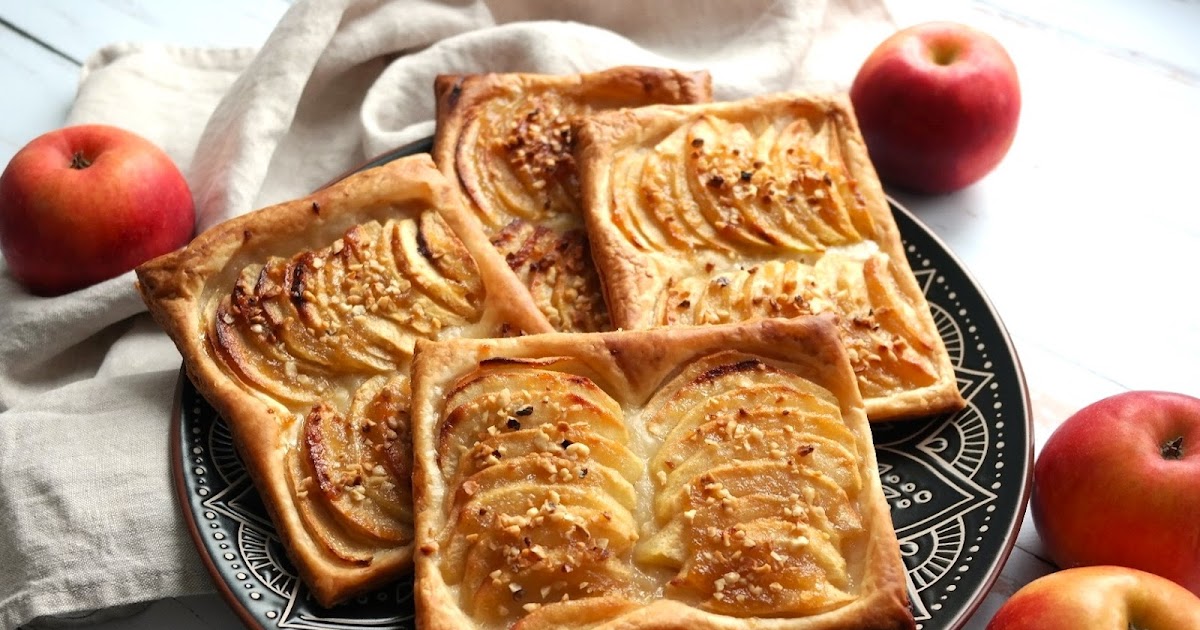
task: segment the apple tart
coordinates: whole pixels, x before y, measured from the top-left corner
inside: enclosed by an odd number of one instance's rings
[[[310,196],[235,218],[201,234],[188,247],[149,262],[137,269],[138,287],[153,316],[177,344],[192,382],[228,423],[233,439],[294,563],[318,600],[327,606],[397,577],[411,568],[414,538],[411,481],[410,367],[416,340],[458,337],[497,337],[550,330],[541,315],[526,301],[511,298],[523,291],[494,250],[474,251],[458,237],[449,209],[462,202],[426,155],[406,158],[357,174]]]
[[[830,315],[723,325],[667,327],[638,331],[535,335],[511,339],[418,341],[413,370],[414,495],[417,513],[416,596],[419,623],[426,628],[660,628],[913,629],[899,548],[881,488],[869,427],[855,377]]]
[[[600,72],[572,75],[496,74],[441,76],[436,80],[437,116],[434,156],[443,173],[461,188],[469,214],[476,218],[484,234],[526,286],[536,304],[555,329],[567,332],[589,332],[612,328],[591,257],[580,208],[578,180],[572,152],[572,120],[596,111],[661,103],[693,103],[711,100],[711,82],[707,72],[687,73],[655,68],[619,67]]]
[[[926,415],[960,409],[964,405],[950,360],[922,292],[906,260],[900,235],[846,99],[783,93],[736,102],[675,106],[655,106],[594,114],[578,122],[576,156],[580,172],[583,204],[593,251],[614,325],[623,329],[728,323],[760,318],[829,313],[835,315],[871,421]]]

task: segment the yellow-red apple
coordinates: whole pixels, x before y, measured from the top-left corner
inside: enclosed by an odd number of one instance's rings
[[[1000,162],[1010,147],[1016,134],[1021,102],[1020,88],[1016,68],[1003,46],[990,35],[969,26],[951,22],[931,22],[902,29],[879,44],[863,63],[852,84],[850,97],[872,161],[881,179],[890,184],[923,193],[942,193],[958,190],[982,178]]]
[[[1097,566],[1069,569],[1049,574],[1024,586],[1001,606],[988,625],[987,630],[1193,630],[1200,628],[1200,598],[1175,583],[1150,573],[1124,567]]]
[[[151,258],[180,247],[190,239],[194,224],[194,205],[188,185],[173,161],[153,143],[129,131],[106,125],[79,125],[52,131],[33,140],[14,156],[0,176],[0,247],[13,278],[37,295],[59,295],[118,275]]]
[[[1034,522],[1051,560],[1061,568],[1089,565],[1119,565],[1143,570],[1165,577],[1200,595],[1200,399],[1185,394],[1139,390],[1122,393],[1090,404],[1074,413],[1049,437],[1035,464],[1031,505]]]

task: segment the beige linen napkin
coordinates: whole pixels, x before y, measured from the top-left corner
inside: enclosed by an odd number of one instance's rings
[[[663,0],[605,0],[601,2],[547,0],[407,1],[324,0],[298,3],[289,10],[260,50],[203,50],[121,43],[99,51],[86,63],[69,123],[104,122],[142,133],[166,149],[186,173],[196,199],[199,230],[255,208],[303,194],[374,155],[433,133],[432,79],[439,73],[494,71],[566,72],[596,70],[623,63],[711,70],[718,100],[794,88],[844,89],[871,48],[894,28],[882,0]],[[32,620],[213,589],[185,529],[170,479],[168,428],[181,357],[147,317],[128,274],[69,295],[50,299],[27,296],[0,264],[0,627],[11,628]]]

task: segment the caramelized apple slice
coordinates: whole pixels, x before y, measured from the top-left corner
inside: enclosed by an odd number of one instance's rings
[[[409,280],[426,300],[414,300],[414,303],[422,303],[428,316],[438,319],[447,324],[460,321],[475,314],[483,292],[481,283],[462,278],[464,270],[474,266],[462,263],[471,258],[461,243],[444,235],[434,242],[447,249],[433,252],[426,234],[447,230],[438,215],[427,211],[421,215],[419,224],[411,220],[398,221],[388,234],[394,261],[402,277]],[[443,268],[452,268],[457,278],[449,278],[443,275]],[[444,261],[439,269],[438,261]]]
[[[309,251],[287,260],[282,258],[270,258],[261,269],[254,287],[254,293],[258,300],[262,315],[287,354],[298,360],[330,368],[347,367],[353,370],[370,369],[371,365],[354,362],[348,364],[344,353],[338,353],[338,345],[326,343],[329,338],[323,331],[310,328],[296,309],[289,289],[304,270],[303,261],[305,257],[312,257]]]
[[[727,441],[748,442],[751,447],[760,440],[766,447],[760,453],[760,457],[769,457],[776,448],[783,449],[777,445],[773,446],[764,439],[767,434],[782,433],[812,435],[840,445],[856,458],[857,450],[854,435],[838,416],[823,414],[815,414],[790,408],[769,407],[771,408],[713,414],[706,417],[707,421],[690,431],[681,431],[670,440],[663,443],[650,462],[650,470],[656,479],[670,473],[704,444],[716,444]]]
[[[627,182],[636,182],[646,167],[646,161],[655,159],[639,152],[624,152],[615,155],[609,177],[612,200],[611,219],[615,228],[621,232],[622,236],[636,248],[643,251],[657,251],[665,248],[667,238],[651,218],[645,215],[642,198],[643,192],[641,188],[628,185]]]
[[[752,493],[766,494],[787,497],[797,494],[808,503],[824,510],[836,529],[847,531],[861,527],[860,517],[851,501],[854,497],[850,495],[827,475],[811,468],[783,461],[754,460],[747,462],[733,462],[716,467],[679,487],[667,486],[657,493],[655,499],[655,515],[659,523],[665,523],[674,518],[682,518],[687,511],[712,502],[719,503]]]
[[[442,570],[447,582],[453,584],[461,580],[466,553],[482,536],[516,526],[518,533],[522,527],[527,527],[539,516],[549,523],[541,523],[550,527],[556,520],[584,528],[588,534],[582,538],[606,538],[611,542],[617,540],[635,541],[637,537],[637,527],[630,512],[611,496],[584,486],[552,486],[541,484],[524,482],[505,486],[475,495],[472,499],[452,512],[440,546],[442,550]],[[589,514],[599,514],[602,520],[590,521],[583,517]]]
[[[753,493],[744,496],[730,497],[720,501],[707,502],[685,513],[683,518],[674,518],[663,527],[638,543],[635,554],[639,562],[677,569],[683,567],[688,558],[703,550],[721,550],[731,548],[735,551],[742,546],[742,538],[736,533],[737,526],[758,519],[782,519],[811,529],[809,537],[817,545],[823,545],[837,555],[846,532],[834,528],[823,508],[818,510],[797,493],[786,496]]]
[[[630,565],[597,546],[573,545],[569,547],[547,551],[547,555],[528,564],[513,562],[507,567],[498,570],[498,574],[484,576],[483,581],[473,588],[463,590],[466,609],[475,617],[491,622],[524,612],[526,605],[575,600],[628,591],[634,582],[634,576]]]
[[[750,431],[743,440],[731,439],[719,441],[702,440],[693,452],[672,471],[661,477],[664,488],[679,486],[687,481],[728,462],[762,459],[782,460],[793,463],[798,466],[807,466],[826,475],[853,497],[861,490],[862,482],[854,456],[845,446],[827,438],[804,432],[775,430],[769,433]]]
[[[813,141],[813,132],[808,120],[800,119],[791,123],[783,130],[768,157],[777,171],[789,175],[786,186],[796,205],[793,213],[827,245],[846,244],[862,240],[864,234],[874,234],[874,223],[862,197],[848,180],[842,168],[833,168],[808,144]],[[823,125],[822,132],[833,129],[835,125]],[[837,143],[826,140],[827,145],[831,147]]]
[[[627,441],[628,435],[620,406],[590,379],[572,374],[517,365],[481,368],[460,381],[446,399],[443,418],[438,428],[438,466],[447,466],[447,460],[456,461],[487,437],[550,423],[555,425],[563,421],[584,426],[599,435],[621,442]]]
[[[539,605],[512,626],[512,630],[588,630],[642,606],[638,602],[621,596],[607,595]]]
[[[606,305],[602,297],[598,275],[592,263],[585,232],[581,227],[562,230],[538,226],[519,220],[515,220],[492,238],[492,243],[505,257],[508,264],[529,289],[535,303],[556,330],[571,332],[593,332],[610,329]]]
[[[390,500],[386,506],[368,496],[368,478],[376,476],[373,466],[369,469],[364,465],[371,461],[364,456],[364,450],[368,450],[360,427],[325,404],[315,405],[306,418],[302,432],[301,457],[306,468],[311,471],[316,487],[309,499],[323,498],[330,512],[341,521],[344,527],[359,536],[395,545],[412,540],[411,523],[403,523],[398,517],[406,511],[396,505],[400,495],[394,491],[386,495]],[[371,484],[377,488],[377,496],[384,496],[383,483],[387,479],[376,479]]]
[[[382,376],[371,379],[360,386],[353,399],[349,415],[351,425],[362,438],[359,450],[364,477],[363,487],[367,496],[407,529],[411,529],[413,521],[412,490],[411,484],[412,462],[410,411],[410,385],[407,377],[398,375],[390,377]]]
[[[834,408],[840,408],[837,400],[829,391],[796,375],[771,366],[757,358],[734,352],[719,352],[696,360],[661,388],[644,408],[643,415],[648,418],[647,428],[654,435],[663,437],[674,427],[680,414],[686,410],[704,403],[708,398],[724,392],[760,384],[781,384],[824,400]]]
[[[688,161],[690,194],[697,203],[703,217],[727,243],[742,251],[771,251],[777,244],[754,224],[748,224],[737,203],[740,199],[755,194],[749,189],[748,178],[743,182],[744,164],[751,144],[748,131],[740,124],[726,122],[710,115],[703,115],[693,123],[690,134],[700,154]]]
[[[287,353],[266,323],[253,292],[254,272],[248,269],[236,283],[231,296],[224,297],[215,312],[209,342],[224,364],[246,384],[282,402],[297,405],[309,405],[320,401],[332,387],[331,374],[321,366],[297,359]]]
[[[713,420],[726,419],[727,429],[733,432],[745,421],[747,430],[756,423],[790,425],[799,430],[813,425],[830,424],[841,426],[843,432],[853,444],[853,436],[841,421],[840,410],[822,398],[805,391],[797,391],[791,382],[780,379],[771,379],[777,382],[767,384],[757,383],[721,391],[693,406],[671,405],[664,408],[672,410],[676,415],[668,421],[675,422],[664,438],[664,443],[680,440],[702,425]],[[834,433],[839,430],[831,427],[820,431]]]
[[[308,533],[334,557],[344,562],[364,566],[370,564],[376,549],[369,544],[361,541],[342,527],[341,522],[330,513],[328,505],[317,496],[310,496],[321,493],[314,477],[307,471],[297,450],[291,449],[285,456],[287,479],[296,509]]]
[[[611,468],[633,483],[642,475],[643,465],[640,459],[623,444],[596,434],[583,424],[570,425],[565,422],[550,423],[487,437],[462,456],[455,466],[448,464],[442,473],[449,485],[456,485],[460,477],[464,478],[506,459],[510,459],[533,453],[558,454],[568,459],[582,463],[591,462]]]
[[[570,485],[588,487],[612,496],[627,509],[632,510],[636,502],[634,488],[628,481],[606,466],[584,463],[547,453],[533,453],[512,459],[507,458],[492,466],[485,468],[465,479],[458,488],[453,499],[454,503],[460,505],[470,500],[473,496],[503,485],[521,482],[533,482],[553,485],[557,488]]]
[[[331,246],[300,259],[306,263],[302,284],[294,284],[292,294],[303,298],[294,302],[308,325],[331,337],[326,343],[335,344],[339,351],[373,367],[375,372],[397,369],[397,357],[406,357],[411,354],[411,336],[419,332],[416,328],[401,326],[396,323],[376,317],[378,302],[375,285],[390,282],[392,277],[383,273],[375,259],[374,246],[380,241],[383,229],[376,221],[351,227]]]
[[[707,533],[689,542],[693,550],[680,573],[667,584],[667,595],[685,599],[698,599],[700,608],[725,615],[747,617],[811,615],[842,605],[854,598],[848,591],[851,586],[844,558],[827,544],[822,544],[819,533],[806,525],[777,518],[760,518],[738,525],[727,532],[708,527]]]
[[[631,549],[637,537],[633,530],[618,526],[614,520],[595,510],[564,504],[543,504],[533,516],[523,515],[499,519],[502,528],[488,531],[480,535],[477,541],[465,546],[466,554],[462,561],[463,568],[462,579],[465,589],[486,582],[490,573],[506,567],[514,573],[519,573],[533,564],[561,560],[572,551],[591,551],[619,556]]]

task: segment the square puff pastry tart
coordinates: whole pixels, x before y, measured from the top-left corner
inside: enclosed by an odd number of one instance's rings
[[[183,249],[148,262],[137,270],[138,287],[153,316],[178,346],[191,381],[228,423],[233,439],[292,560],[318,601],[327,606],[392,580],[411,569],[413,538],[409,412],[409,369],[416,338],[491,337],[550,330],[530,303],[511,298],[524,292],[494,250],[465,245],[447,211],[462,202],[425,154],[361,172],[313,195],[241,216],[208,230]]]
[[[828,315],[735,324],[582,334],[555,333],[508,339],[418,342],[413,371],[414,493],[417,514],[416,599],[418,622],[422,628],[649,628],[822,630],[914,628],[899,548],[880,483],[870,430],[847,354]]]
[[[529,290],[537,306],[558,331],[589,332],[612,328],[589,251],[579,200],[578,180],[572,153],[572,121],[579,116],[610,109],[648,105],[708,102],[711,98],[711,80],[706,72],[687,73],[666,69],[642,67],[618,67],[599,72],[573,75],[489,74],[439,76],[436,81],[437,125],[433,155],[442,172],[459,187],[466,200],[465,208]]]
[[[689,106],[656,106],[590,115],[577,128],[576,158],[580,169],[584,209],[593,250],[615,327],[635,329],[664,325],[715,324],[759,318],[834,313],[872,421],[919,416],[957,410],[964,406],[951,362],[923,294],[907,262],[898,230],[846,98],[784,93],[731,102]]]

